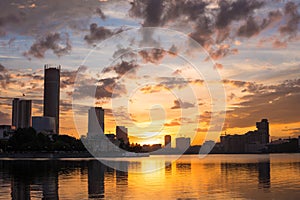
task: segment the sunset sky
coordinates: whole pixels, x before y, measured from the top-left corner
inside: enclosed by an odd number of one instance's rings
[[[144,144],[163,143],[164,134],[171,134],[173,139],[180,136],[192,137],[194,144],[201,144],[209,128],[219,126],[211,123],[212,107],[223,103],[222,94],[217,88],[221,85],[224,89],[226,107],[217,111],[219,116],[226,115],[222,133],[233,134],[242,134],[255,128],[255,122],[267,117],[270,123],[270,134],[273,139],[281,137],[295,137],[300,135],[300,36],[298,35],[300,19],[300,1],[271,0],[267,1],[249,0],[223,0],[165,1],[155,0],[141,1],[61,0],[0,0],[0,124],[11,124],[11,107],[12,99],[17,97],[33,100],[33,116],[43,115],[43,65],[48,64],[56,64],[62,67],[61,80],[60,133],[79,137],[87,132],[87,113],[89,107],[96,105],[106,109],[105,132],[115,133],[115,124],[128,126],[130,141]],[[139,32],[138,28],[157,27],[162,29]],[[190,41],[197,42],[202,48],[195,47]],[[71,103],[76,103],[74,111]]]

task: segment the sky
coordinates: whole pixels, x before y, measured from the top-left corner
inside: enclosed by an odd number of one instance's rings
[[[43,68],[44,64],[61,65],[60,133],[78,137],[87,133],[88,108],[92,106],[102,106],[105,110],[105,133],[115,133],[115,125],[123,125],[128,127],[130,142],[145,144],[163,143],[164,135],[171,134],[173,141],[177,137],[192,137],[192,144],[200,144],[206,139],[217,139],[220,134],[242,134],[255,129],[255,122],[265,118],[269,119],[271,139],[300,136],[300,58],[299,45],[300,1],[270,0],[266,1],[252,0],[208,0],[162,1],[158,0],[132,1],[70,0],[66,1],[52,0],[1,0],[0,6],[0,124],[11,124],[11,109],[12,99],[17,97],[33,100],[33,116],[43,116]]]

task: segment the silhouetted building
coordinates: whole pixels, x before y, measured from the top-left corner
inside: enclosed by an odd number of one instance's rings
[[[190,138],[180,137],[178,138],[176,138],[176,148],[181,151],[184,151],[188,149],[190,145]]]
[[[8,140],[13,133],[13,131],[11,125],[0,125],[0,140]]]
[[[272,143],[267,144],[268,152],[273,153],[286,153],[297,152],[298,150],[298,139],[294,138],[290,139],[281,139],[270,142]]]
[[[171,148],[171,135],[165,135],[164,140],[165,144],[165,148]]]
[[[29,128],[31,125],[31,116],[32,110],[31,112],[32,105],[32,101],[30,100],[23,100],[18,98],[14,98],[12,104],[13,104],[12,109],[12,126],[14,126],[17,128]]]
[[[261,152],[266,151],[266,145],[269,141],[269,124],[267,119],[262,119],[261,122],[256,122],[256,124],[257,130],[247,132],[246,134],[242,135],[228,135],[222,136],[220,137],[221,143],[222,146],[225,153],[257,153]]]
[[[38,133],[42,132],[43,133],[52,134],[56,134],[56,130],[55,119],[54,117],[49,117],[33,116],[32,119],[32,126],[36,131]]]
[[[130,143],[129,142],[128,135],[128,129],[124,126],[116,126],[116,136],[117,140],[121,141],[121,140],[126,144]]]
[[[150,144],[146,144],[142,146],[142,151],[145,152],[151,152],[156,151],[161,149],[161,144],[156,144],[148,145]]]
[[[44,116],[49,117],[54,117],[55,119],[56,131],[57,135],[59,132],[59,120],[60,90],[60,74],[61,66],[55,67],[53,67],[49,65],[45,65],[44,68]]]
[[[88,135],[89,137],[92,136],[99,134],[104,134],[104,109],[101,107],[91,107],[88,112]]]

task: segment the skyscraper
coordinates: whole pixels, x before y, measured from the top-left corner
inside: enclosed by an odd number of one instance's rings
[[[259,133],[263,135],[262,136],[261,143],[265,144],[269,143],[269,136],[270,138],[269,131],[269,124],[268,119],[262,119],[261,122],[256,122],[256,127]]]
[[[165,135],[164,139],[165,143],[165,148],[171,148],[171,135]]]
[[[56,130],[57,135],[59,132],[59,111],[60,91],[60,74],[61,66],[55,67],[49,65],[45,65],[44,68],[44,116],[50,117],[54,117],[55,118]]]
[[[18,98],[14,98],[13,100],[12,111],[12,125],[16,127],[17,128],[27,128],[31,127],[31,118],[32,110],[31,112],[32,106],[32,101],[30,100],[22,100]]]
[[[124,143],[127,144],[129,143],[128,134],[128,129],[124,126],[116,126],[116,138],[119,140],[123,140]]]
[[[104,134],[104,109],[101,107],[91,107],[88,112],[88,136],[90,136],[95,135],[100,133]]]
[[[176,148],[181,151],[185,151],[189,148],[190,144],[190,138],[180,137],[178,138],[176,138]]]

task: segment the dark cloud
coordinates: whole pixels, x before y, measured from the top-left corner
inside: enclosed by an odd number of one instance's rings
[[[149,62],[155,64],[160,64],[163,59],[166,55],[175,56],[176,56],[178,52],[178,48],[174,45],[172,45],[169,50],[159,49],[161,48],[155,48],[143,50],[142,50],[137,53],[141,56],[144,63],[148,63]]]
[[[242,19],[246,19],[248,17],[252,15],[254,10],[260,8],[264,5],[264,3],[256,0],[238,0],[236,1],[219,1],[220,10],[217,16],[216,21],[216,26],[218,29],[222,29],[227,27],[228,26],[234,21],[238,21]]]
[[[228,55],[233,55],[238,53],[238,50],[236,48],[232,49],[231,50],[230,45],[226,44],[222,44],[224,45],[219,45],[216,49],[212,48],[209,50],[209,54],[210,58],[214,60],[218,60]],[[209,60],[209,56],[208,58],[207,56],[206,61]]]
[[[62,28],[70,28],[74,30],[84,30],[90,19],[93,15],[99,15],[103,19],[105,16],[102,8],[108,5],[97,0],[89,0],[88,2],[80,0],[70,0],[66,1],[56,0],[30,1],[18,0],[13,2],[6,0],[0,1],[1,12],[0,13],[0,27],[7,31],[22,35],[28,35],[36,37],[43,35],[49,32],[55,32]],[[113,6],[113,3],[109,4]]]
[[[167,53],[168,52],[162,49],[158,49],[154,48],[155,49],[143,50],[142,50],[138,52],[139,54],[142,58],[144,63],[150,62],[155,64],[159,64],[165,56]]]
[[[194,104],[188,102],[184,102],[179,99],[180,100],[174,100],[174,106],[171,107],[171,109],[186,109],[191,108],[195,106]]]
[[[5,67],[1,64],[0,65],[0,72],[6,72],[7,71]]]
[[[285,6],[285,14],[287,18],[287,24],[284,25],[280,27],[280,33],[283,35],[287,34],[288,35],[291,37],[295,36],[297,34],[298,30],[298,25],[300,21],[300,16],[298,12],[298,6],[293,2],[288,2]]]
[[[122,27],[115,30],[112,30],[108,29],[103,26],[99,26],[95,23],[92,23],[90,26],[90,33],[87,35],[85,35],[84,40],[90,44],[93,44],[95,42],[104,40],[110,37],[123,31]]]
[[[241,81],[237,80],[228,80],[227,79],[223,80],[224,85],[225,84],[229,84],[238,88],[239,88],[243,89],[240,91],[244,92],[255,93],[267,91],[270,89],[272,89],[272,86],[266,86],[262,84],[258,84],[254,82]]]
[[[78,72],[78,70],[63,70],[65,71],[61,71],[60,75],[61,77],[60,86],[61,88],[65,88],[69,86],[73,86],[75,82],[76,76]]]
[[[107,19],[106,18],[106,17],[103,12],[100,8],[97,8],[96,10],[96,14],[98,14],[101,18],[103,20]]]
[[[7,83],[8,85],[11,81],[11,77],[6,68],[6,67],[1,64],[0,65],[0,81],[1,87],[5,89],[7,87]]]
[[[132,49],[128,47],[129,48],[120,48],[115,51],[113,55],[113,57],[114,59],[119,58],[123,60],[123,59],[127,59],[131,60],[136,58],[137,55],[136,54]]]
[[[258,34],[259,33],[261,29],[259,25],[257,23],[251,15],[247,20],[245,24],[240,27],[237,33],[238,36],[241,37],[245,37],[249,38],[253,36]]]
[[[95,86],[96,80],[85,80],[85,83],[84,83],[79,86],[75,88],[73,93],[69,93],[69,95],[73,95],[73,98],[78,99],[86,98],[90,97],[98,99],[105,99],[110,98],[119,97],[127,93],[126,86],[117,82],[118,78],[104,78],[106,79],[101,79],[96,82],[100,83],[96,85]],[[95,94],[91,94],[91,91],[95,91]]]
[[[104,73],[110,72],[113,71],[120,77],[128,73],[129,73],[134,76],[135,75],[137,70],[140,66],[134,61],[129,62],[125,61],[121,61],[123,62],[117,64],[114,66],[109,67],[104,69],[103,72]]]
[[[237,49],[231,49],[223,50],[222,46],[231,41],[236,37],[244,37],[248,38],[256,36],[266,29],[271,27],[277,21],[277,25],[281,25],[280,31],[284,37],[296,34],[299,21],[299,16],[296,3],[286,3],[284,15],[280,10],[272,10],[262,14],[258,14],[266,4],[270,4],[270,1],[248,0],[235,0],[237,1],[226,0],[214,2],[189,0],[185,1],[163,1],[147,0],[149,1],[134,0],[131,4],[131,8],[129,11],[130,16],[141,18],[143,26],[161,26],[170,27],[174,26],[181,30],[187,27],[190,36],[208,50],[212,57],[219,59],[232,54],[227,52],[238,53]],[[272,44],[276,48],[287,46],[288,41],[282,41],[281,39]],[[145,53],[146,60],[150,60]],[[285,17],[288,20],[281,20]]]
[[[37,39],[35,43],[32,45],[28,51],[23,53],[23,55],[30,58],[32,56],[38,58],[44,58],[46,51],[51,50],[52,50],[53,53],[59,57],[64,55],[70,53],[71,49],[71,45],[68,34],[64,34],[63,38],[60,33],[49,33],[44,37]]]
[[[246,95],[241,98],[241,102],[236,104],[232,110],[227,111],[227,118],[226,122],[230,128],[239,127],[245,127],[254,126],[253,121],[254,122],[262,118],[268,118],[270,122],[276,124],[293,123],[300,122],[300,109],[299,105],[300,97],[300,79],[295,80],[290,80],[286,81],[281,84],[277,85],[268,85],[268,86],[252,83],[252,84],[240,82],[240,83],[236,85],[247,85],[247,88],[252,88],[253,93]]]

